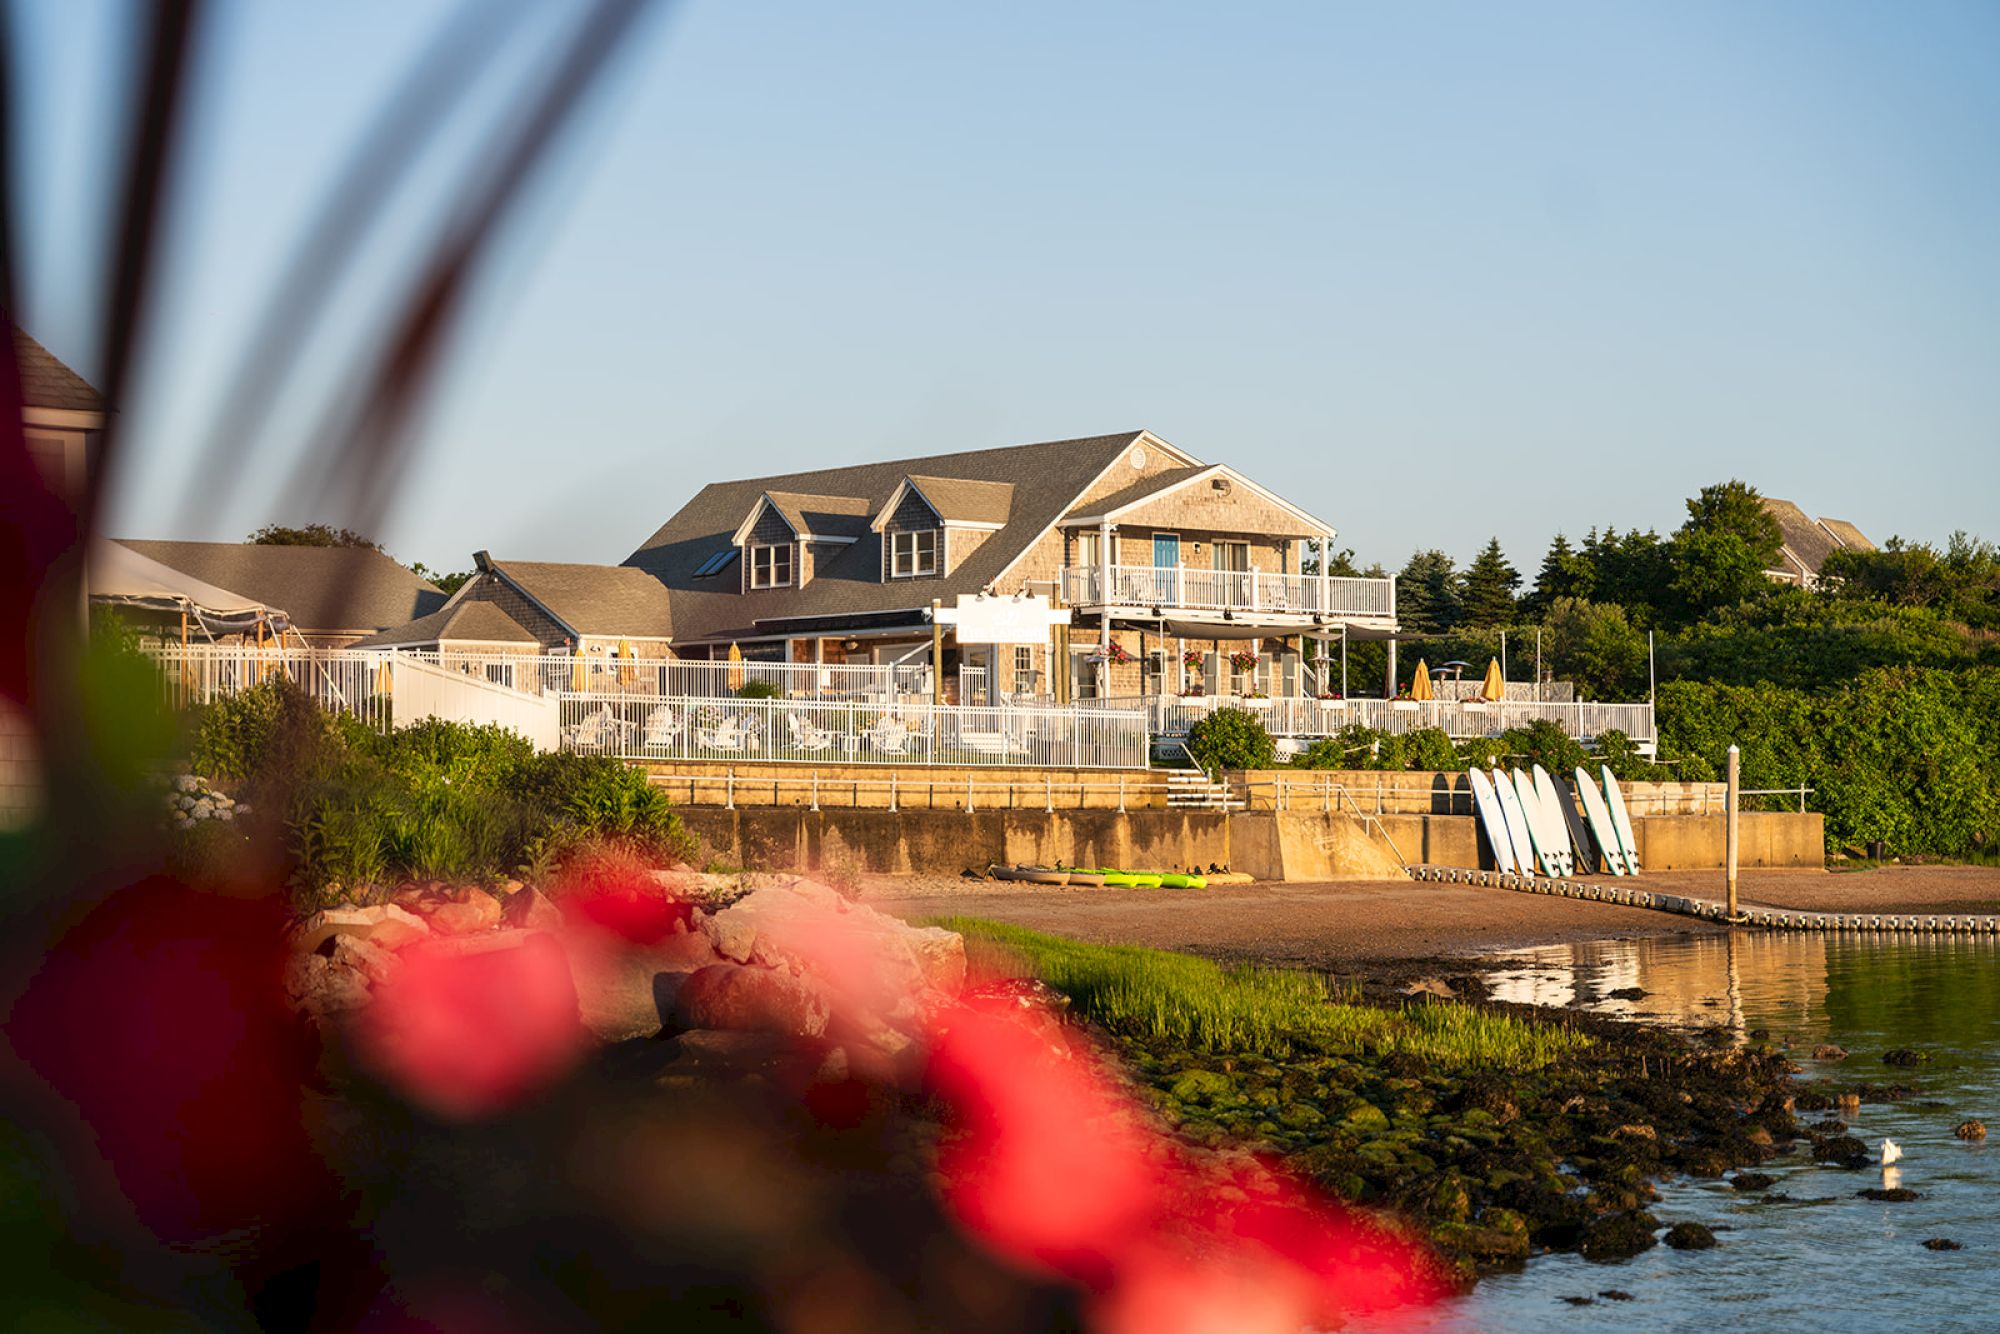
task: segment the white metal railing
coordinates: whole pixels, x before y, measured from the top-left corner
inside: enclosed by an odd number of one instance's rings
[[[1455,739],[1497,736],[1540,720],[1552,721],[1570,735],[1587,741],[1614,729],[1645,745],[1657,742],[1654,709],[1650,703],[1604,703],[1509,700],[1483,704],[1467,701],[1394,701],[1375,699],[1248,698],[1235,696],[1126,696],[1099,702],[1107,707],[1145,710],[1151,731],[1160,736],[1184,736],[1193,723],[1221,708],[1242,708],[1255,713],[1275,738],[1317,738],[1335,735],[1355,724],[1393,735],[1437,727]]]
[[[1144,713],[1087,708],[977,707],[908,702],[886,707],[832,701],[636,695],[628,692],[585,692],[560,695],[563,748],[644,760],[715,760],[748,759],[818,763],[1143,769],[1149,759]]]
[[[1213,571],[1180,566],[1164,567],[1116,565],[1106,569],[1096,566],[1065,566],[1062,571],[1061,586],[1065,603],[1076,607],[1119,606],[1212,611],[1248,611],[1393,619],[1395,614],[1395,580],[1239,571]]]
[[[275,677],[289,679],[330,710],[356,717],[372,726],[385,729],[392,715],[392,685],[385,654],[354,651],[224,645],[147,645],[144,650],[157,662],[170,706],[189,709],[249,689]]]

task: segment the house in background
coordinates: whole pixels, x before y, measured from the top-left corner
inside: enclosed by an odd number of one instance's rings
[[[119,539],[116,544],[201,583],[237,595],[242,601],[283,613],[288,640],[320,648],[341,648],[388,628],[403,625],[438,610],[447,601],[444,592],[375,548],[325,547],[161,540]],[[255,629],[231,636],[244,639],[255,638]]]
[[[593,564],[498,560],[483,551],[474,554],[475,572],[435,613],[355,642],[355,647],[432,650],[443,652],[503,652],[608,656],[624,652],[634,657],[665,658],[674,635],[668,591],[657,578],[634,568]]]
[[[1837,550],[1875,551],[1875,545],[1851,522],[1822,517],[1815,520],[1793,502],[1766,497],[1762,503],[1778,524],[1782,535],[1780,565],[1765,572],[1774,581],[1810,589],[1818,583],[1820,569],[1827,557]]]
[[[700,492],[624,562],[667,588],[677,656],[819,663],[928,663],[932,648],[931,609],[982,593],[1045,598],[1071,614],[1040,643],[997,646],[951,641],[946,646],[946,679],[976,681],[990,696],[1075,698],[1203,693],[1297,693],[1300,650],[1308,639],[1394,631],[1393,581],[1302,574],[1303,542],[1331,542],[1331,526],[1225,465],[1205,463],[1147,431],[1131,432],[713,483]]]
[[[106,405],[100,393],[24,331],[14,330],[16,360],[21,381],[23,431],[30,457],[55,490],[73,500],[81,498],[105,423]]]

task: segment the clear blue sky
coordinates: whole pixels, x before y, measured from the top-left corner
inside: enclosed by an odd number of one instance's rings
[[[510,245],[429,428],[424,464],[382,537],[398,555],[456,569],[476,547],[519,557],[618,561],[709,478],[1147,427],[1205,459],[1230,462],[1339,525],[1343,542],[1394,567],[1419,545],[1467,557],[1491,533],[1531,572],[1552,530],[1678,524],[1684,495],[1732,475],[1883,536],[2000,535],[2000,12],[1993,3],[1348,4],[693,2],[648,26]],[[226,4],[207,50],[198,161],[176,235],[160,362],[131,410],[139,465],[119,489],[114,532],[231,539],[266,521],[343,520],[307,506],[276,512],[265,472],[193,529],[174,527],[190,457],[249,318],[350,142],[447,6],[410,0],[344,0],[340,5]],[[82,281],[103,214],[91,168],[130,10],[109,0],[18,3],[28,106],[19,152],[35,199],[24,254],[26,323],[60,355],[93,372]],[[410,207],[394,217],[368,273],[407,259]]]

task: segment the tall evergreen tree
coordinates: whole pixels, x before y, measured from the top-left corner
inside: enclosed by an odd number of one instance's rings
[[[1521,574],[1507,561],[1496,536],[1480,551],[1464,574],[1462,584],[1463,623],[1480,628],[1504,626],[1512,622],[1516,613],[1516,590],[1521,582]]]
[[[1595,594],[1596,568],[1590,557],[1572,546],[1564,534],[1558,532],[1544,558],[1533,591],[1522,600],[1522,612],[1536,619],[1543,617],[1558,598],[1590,599]]]
[[[1451,558],[1441,550],[1415,552],[1397,577],[1397,618],[1406,633],[1435,634],[1451,630],[1463,622],[1463,590],[1462,577]]]

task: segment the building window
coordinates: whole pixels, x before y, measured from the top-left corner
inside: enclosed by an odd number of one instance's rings
[[[694,572],[693,578],[708,578],[717,575],[736,559],[739,554],[736,548],[731,547],[715,553],[705,560]]]
[[[751,588],[756,589],[787,587],[793,583],[793,547],[789,544],[755,546],[750,549]]]
[[[894,578],[907,578],[934,575],[937,571],[937,530],[918,530],[907,532],[896,532],[891,535],[891,573]]]

